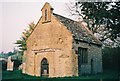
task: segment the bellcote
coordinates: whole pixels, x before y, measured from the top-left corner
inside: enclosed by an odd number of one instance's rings
[[[52,21],[51,20],[51,16],[53,13],[53,9],[50,4],[46,2],[42,9],[41,8],[42,14],[42,22],[45,23]]]

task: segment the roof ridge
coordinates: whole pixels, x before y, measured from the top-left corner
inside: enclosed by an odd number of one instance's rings
[[[101,43],[101,41],[96,37],[94,35],[92,32],[92,31],[89,30],[88,27],[84,26],[86,25],[81,24],[79,25],[83,25],[80,27],[84,27],[87,31],[87,32],[91,34],[95,40]]]
[[[53,13],[53,15],[57,15],[65,18],[75,22],[79,23],[79,22],[69,18],[55,13]]]

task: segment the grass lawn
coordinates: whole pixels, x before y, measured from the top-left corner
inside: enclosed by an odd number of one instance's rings
[[[68,81],[66,80],[71,81],[81,81],[85,80],[89,81],[93,80],[92,81],[96,80],[94,81],[107,81],[105,80],[109,81],[111,80],[112,81],[119,81],[118,78],[118,72],[112,71],[107,71],[103,73],[94,75],[86,75],[78,77],[71,77],[57,78],[46,78],[40,77],[30,76],[25,74],[21,74],[23,73],[19,70],[16,70],[12,72],[4,71],[2,73],[2,81],[7,81],[5,80],[14,81],[27,81],[25,80],[30,81]]]

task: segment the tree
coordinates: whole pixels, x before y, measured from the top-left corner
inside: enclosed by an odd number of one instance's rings
[[[102,50],[102,54],[103,58],[102,57],[103,61],[103,67],[105,71],[105,69],[109,70],[107,69],[111,70],[109,69],[114,70],[120,71],[119,70],[120,67],[119,66],[120,59],[119,61],[120,53],[120,49],[119,51],[120,47],[110,48],[112,47],[106,47]],[[114,66],[114,67],[113,68],[113,66]]]
[[[120,1],[118,2],[81,2],[78,0],[77,2],[76,0],[74,7],[68,8],[71,10],[72,14],[73,15],[77,15],[83,18],[82,19],[82,20],[87,23],[88,27],[93,33],[94,34],[96,35],[97,33],[97,35],[100,40],[101,41],[103,42],[107,40],[117,42],[117,44],[119,40],[120,41],[120,15],[119,16],[120,10]]]
[[[18,40],[17,40],[15,44],[18,44],[19,49],[22,51],[23,51],[27,50],[26,43],[27,38],[28,38],[34,29],[35,25],[33,21],[32,23],[28,24],[28,30],[25,30],[23,33],[22,37]]]

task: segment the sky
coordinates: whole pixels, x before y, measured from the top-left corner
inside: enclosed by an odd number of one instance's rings
[[[39,19],[41,16],[41,9],[45,3],[45,2],[49,2],[50,4],[54,9],[54,11],[53,12],[64,16],[67,17],[71,18],[68,8],[66,4],[68,4],[72,1],[74,2],[74,0],[4,0],[0,0],[0,52],[8,52],[13,50],[16,46],[14,43],[16,42],[16,40],[20,39],[21,36],[23,31],[27,28],[28,24],[32,22],[37,23]]]

